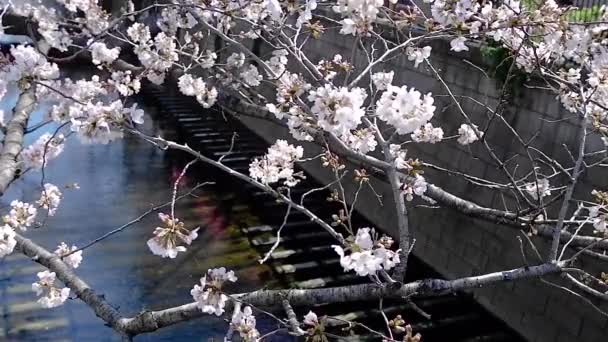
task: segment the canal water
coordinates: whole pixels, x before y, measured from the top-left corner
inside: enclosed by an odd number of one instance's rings
[[[141,310],[160,309],[193,301],[189,291],[208,268],[224,266],[236,271],[238,282],[226,290],[234,293],[274,286],[270,270],[257,262],[259,257],[237,227],[256,225],[257,219],[235,195],[222,186],[221,178],[216,185],[209,185],[196,192],[196,196],[183,199],[176,204],[176,215],[190,228],[200,226],[199,237],[188,250],[174,259],[165,259],[151,254],[145,243],[159,222],[156,214],[152,214],[121,232],[85,250],[77,274],[124,314],[130,316]],[[159,150],[142,140],[128,137],[107,145],[83,145],[75,138],[69,139],[62,154],[49,163],[44,180],[63,188],[64,197],[56,216],[47,218],[42,227],[29,230],[23,234],[52,251],[62,241],[80,246],[132,220],[153,206],[170,201],[173,182],[189,159]],[[120,339],[78,299],[68,300],[65,305],[52,309],[42,309],[36,302],[36,296],[31,290],[31,283],[37,280],[36,274],[43,267],[15,253],[0,260],[0,341],[112,341]],[[135,341],[222,341],[228,325],[222,318],[206,317],[164,329],[159,332],[138,337]],[[40,195],[41,172],[30,172],[16,182],[1,199],[0,214],[5,214],[10,202],[15,199],[35,201]],[[198,183],[217,180],[209,175],[216,174],[204,166],[194,164],[183,181],[182,192]],[[147,108],[145,131],[162,135],[171,134],[149,116],[154,108]],[[8,114],[17,97],[13,89],[2,101],[1,108]],[[276,323],[258,314],[258,325],[262,331],[271,331]],[[43,105],[35,113],[29,125],[33,126],[42,119],[42,114],[47,108]],[[27,145],[47,130],[52,132],[51,126],[27,135]],[[68,189],[72,183],[77,183],[80,189]]]

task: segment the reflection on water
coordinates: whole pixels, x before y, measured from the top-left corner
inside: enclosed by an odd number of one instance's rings
[[[143,309],[159,309],[191,301],[189,291],[208,268],[222,266],[235,269],[240,281],[227,291],[238,292],[268,286],[268,269],[256,263],[258,256],[238,230],[239,225],[256,224],[255,220],[233,194],[224,192],[219,184],[202,188],[197,195],[180,201],[176,207],[176,215],[190,228],[201,226],[199,237],[186,253],[182,253],[175,259],[165,259],[152,255],[147,248],[146,243],[158,221],[156,215],[151,215],[120,233],[84,251],[83,262],[76,272],[80,276],[126,315],[132,315]],[[64,189],[64,199],[55,217],[49,217],[44,227],[30,230],[24,234],[51,250],[62,241],[80,246],[138,216],[152,206],[167,202],[170,198],[171,185],[187,160],[176,159],[140,140],[128,137],[108,145],[85,146],[72,138],[59,158],[50,162],[45,181],[61,186],[76,182],[80,187],[79,191]],[[77,300],[69,300],[64,306],[54,309],[40,309],[30,286],[41,267],[17,253],[0,260],[0,340],[57,341],[97,341],[120,340],[117,336],[98,319],[87,306]],[[211,338],[222,339],[228,325],[221,319],[209,316],[202,319],[180,324],[151,335],[137,337],[137,341],[179,340],[205,341]],[[30,200],[40,195],[41,172],[32,172],[16,182],[8,193],[2,197],[2,215],[10,201],[16,198]],[[182,191],[196,183],[206,181],[207,169],[201,165],[191,169],[183,183]],[[261,329],[267,331],[272,323],[260,317]],[[13,98],[7,98],[2,105],[6,109]],[[147,131],[155,130],[147,117]],[[43,131],[26,138],[31,142]],[[43,110],[39,110],[36,115],[38,121]]]

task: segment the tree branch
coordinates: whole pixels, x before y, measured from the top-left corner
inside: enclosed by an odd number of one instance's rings
[[[18,166],[17,158],[23,147],[23,140],[29,117],[35,106],[36,99],[34,87],[30,85],[30,88],[21,93],[18,98],[16,105],[13,111],[13,116],[8,124],[3,146],[0,155],[0,196],[2,196],[15,178]]]

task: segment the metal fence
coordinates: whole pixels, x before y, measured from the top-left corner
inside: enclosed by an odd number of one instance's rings
[[[560,5],[571,6],[576,7],[569,11],[567,15],[568,20],[575,22],[587,22],[599,20],[608,7],[608,0],[559,0]]]

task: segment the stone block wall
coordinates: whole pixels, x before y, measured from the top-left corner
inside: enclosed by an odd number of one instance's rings
[[[449,279],[519,267],[523,265],[517,231],[510,228],[471,218],[448,209],[423,207],[425,203],[417,201],[410,204],[410,218],[416,240],[414,253]],[[567,341],[599,342],[608,340],[608,320],[580,299],[568,294],[563,290],[536,280],[527,280],[514,283],[504,283],[471,291],[478,301],[532,342]],[[492,113],[483,107],[493,108],[500,102],[498,84],[482,70],[484,60],[475,46],[467,53],[454,53],[449,50],[449,42],[432,42],[433,51],[431,62],[472,120],[484,127],[489,121],[488,140],[499,159],[512,158],[509,166],[512,170],[517,162],[522,170],[530,164],[521,145],[499,119],[490,120]],[[534,145],[567,167],[572,166],[572,161],[564,146],[573,146],[578,136],[578,120],[558,104],[553,93],[533,88],[521,88],[519,97],[512,98],[503,116],[520,134],[525,142],[533,138]],[[453,141],[436,145],[424,144],[408,145],[408,154],[426,162],[504,183],[509,182],[479,143],[463,147]],[[404,53],[375,71],[394,70],[395,76],[393,84],[413,86],[424,93],[432,91],[438,108],[432,123],[443,128],[447,136],[455,135],[460,124],[465,122],[442,84],[423,63],[416,69]],[[476,186],[448,174],[426,169],[425,177],[431,182],[457,195],[483,205],[502,208],[504,203],[512,204],[513,200],[510,194]],[[396,219],[389,186],[382,181],[372,178],[370,182],[383,199],[384,205],[380,205],[372,191],[363,191],[355,207],[378,227],[395,236]],[[326,32],[321,39],[308,41],[306,52],[313,63],[339,53],[351,62],[360,71],[368,59],[360,50],[352,54],[352,38],[340,35],[335,30]],[[242,116],[241,120],[270,142],[280,138],[289,139],[288,132],[271,123]],[[574,198],[588,198],[591,189],[606,187],[607,177],[596,171],[585,174]],[[331,180],[333,176],[316,162],[309,162],[302,165],[312,176],[322,182]],[[589,138],[588,151],[604,148],[599,139]],[[542,253],[547,253],[548,245],[543,239],[531,238]],[[321,151],[318,146],[308,144],[307,150],[311,156]],[[600,270],[590,261],[585,259],[591,269]],[[352,195],[356,189],[347,185],[347,192]],[[561,284],[559,279],[547,277],[548,281]],[[536,262],[534,254],[528,254],[529,262]],[[484,106],[472,102],[469,98],[480,101]],[[608,306],[593,302],[606,310]]]

